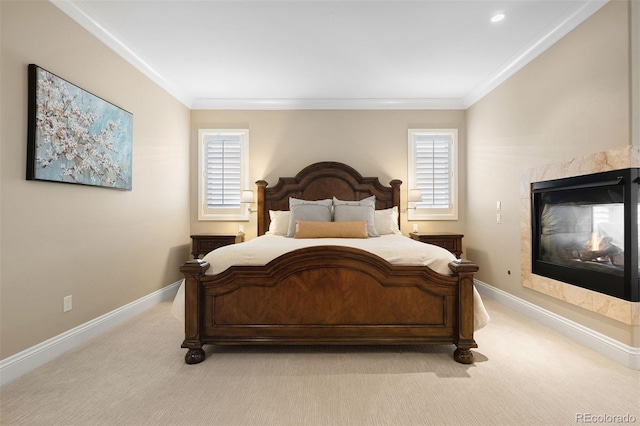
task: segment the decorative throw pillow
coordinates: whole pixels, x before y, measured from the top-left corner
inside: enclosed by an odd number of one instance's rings
[[[375,196],[371,196],[359,201],[343,201],[333,197],[334,215],[334,221],[336,222],[367,221],[367,225],[368,235],[371,237],[377,237],[379,235],[375,227]]]
[[[400,234],[401,232],[398,225],[398,212],[397,205],[393,207],[388,209],[376,210],[374,215],[375,219],[375,225],[376,231],[381,235],[394,234]]]
[[[290,211],[279,211],[269,210],[270,220],[269,230],[265,234],[274,235],[284,236],[287,234],[290,217]]]
[[[296,226],[296,231],[294,238],[298,239],[309,238],[368,238],[367,225],[366,221],[344,222],[321,222],[297,221]]]
[[[301,199],[289,198],[290,212],[290,217],[286,237],[293,237],[295,234],[296,221],[308,221],[331,222],[331,214],[332,200],[328,199],[315,201],[299,200]]]

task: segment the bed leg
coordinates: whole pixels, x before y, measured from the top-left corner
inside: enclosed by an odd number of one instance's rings
[[[208,263],[199,259],[193,259],[185,263],[180,267],[180,271],[185,275],[185,339],[180,347],[188,349],[185,359],[186,364],[197,364],[205,360],[205,354],[202,348],[203,343],[201,337],[202,312],[201,307],[201,299],[202,287],[200,279],[209,267]]]
[[[456,339],[454,341],[457,347],[454,353],[454,360],[463,364],[471,364],[475,361],[471,348],[478,348],[473,336],[474,330],[474,300],[473,287],[474,273],[478,271],[479,267],[475,264],[467,260],[461,259],[457,259],[449,263],[449,268],[458,276],[458,327]]]
[[[197,364],[205,360],[205,353],[203,349],[201,348],[191,348],[191,350],[190,348],[185,356],[185,362],[188,364]]]
[[[474,358],[473,353],[470,349],[457,348],[454,352],[454,360],[458,362],[458,363],[467,364],[473,364],[474,362]]]

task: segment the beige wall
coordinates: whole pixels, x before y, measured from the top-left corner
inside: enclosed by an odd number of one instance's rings
[[[468,110],[468,185],[466,239],[468,257],[480,264],[480,280],[627,344],[639,346],[638,331],[615,321],[522,287],[520,281],[520,213],[519,194],[520,174],[522,170],[630,144],[630,95],[628,2],[614,0]],[[502,224],[496,224],[496,201],[502,201]]]
[[[47,1],[0,1],[2,51],[0,73],[1,107],[1,274],[0,359],[9,356],[117,308],[179,280],[178,266],[188,257],[189,231],[189,110],[140,73]],[[33,62],[134,114],[133,190],[129,191],[25,180],[27,121],[27,65]],[[73,295],[73,311],[62,313],[62,299],[68,295]]]
[[[348,164],[365,176],[379,176],[382,184],[387,185],[391,179],[400,179],[404,182],[401,188],[402,208],[406,208],[408,128],[459,128],[461,184],[459,189],[461,198],[465,198],[466,164],[465,147],[466,143],[465,112],[452,110],[442,111],[364,111],[340,110],[251,111],[225,111],[193,110],[191,116],[192,164],[197,164],[197,133],[199,128],[250,128],[250,183],[263,178],[271,185],[275,185],[279,176],[292,176],[309,164],[320,161],[338,161]],[[205,222],[197,220],[197,169],[194,165],[191,172],[191,232],[236,232],[241,222]],[[460,232],[464,229],[464,211],[458,221],[418,222],[420,230],[445,230]],[[243,222],[248,239],[256,235],[256,214],[252,213],[250,222]],[[405,219],[400,227],[405,234],[412,229]]]

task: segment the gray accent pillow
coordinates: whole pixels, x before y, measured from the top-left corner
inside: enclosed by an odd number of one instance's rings
[[[289,203],[290,216],[288,230],[286,236],[292,238],[295,234],[297,221],[308,221],[331,222],[332,199],[312,201],[290,198]]]
[[[375,227],[375,196],[371,196],[359,201],[343,201],[333,197],[334,217],[334,221],[337,222],[367,221],[367,230],[369,237],[378,237],[379,235]]]

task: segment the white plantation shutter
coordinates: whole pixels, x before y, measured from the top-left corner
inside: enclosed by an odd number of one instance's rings
[[[230,208],[240,208],[240,197],[242,189],[241,170],[241,143],[238,135],[216,135],[205,137],[206,165],[205,171],[206,187],[206,206],[211,209]]]
[[[453,220],[457,219],[456,162],[457,129],[446,129],[442,130],[409,130],[409,189],[419,189],[422,196],[422,201],[417,203],[409,209],[409,219],[418,220]]]
[[[199,130],[200,150],[200,180],[199,201],[200,207],[199,220],[248,220],[248,211],[247,206],[240,203],[242,189],[247,189],[248,130]]]
[[[423,201],[417,205],[418,208],[448,208],[450,204],[450,181],[451,167],[450,156],[451,152],[450,147],[450,138],[440,135],[431,137],[424,135],[419,135],[416,140],[415,144],[416,168],[416,188],[420,190],[422,195]]]

